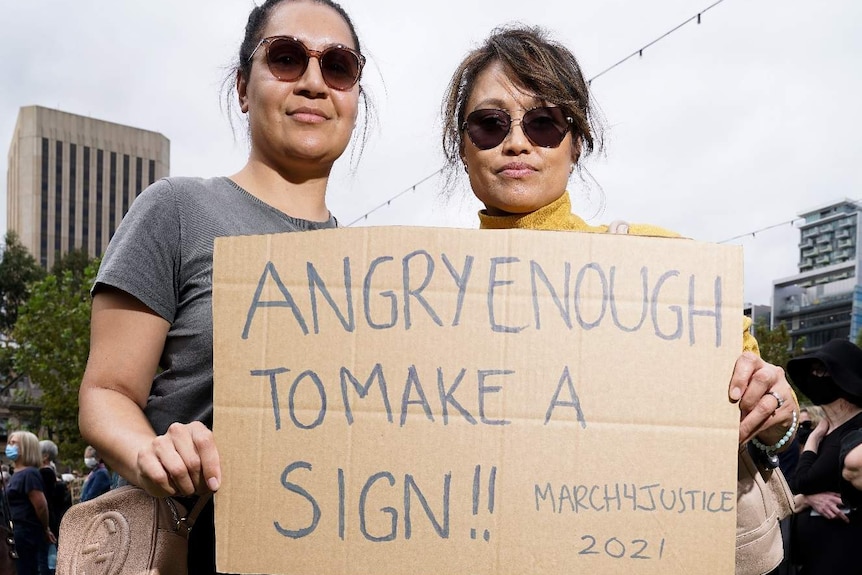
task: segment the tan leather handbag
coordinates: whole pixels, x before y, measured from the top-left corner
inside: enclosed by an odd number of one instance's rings
[[[183,575],[187,574],[188,536],[194,522],[210,496],[202,496],[190,512],[173,499],[153,497],[140,488],[128,485],[110,491],[92,500],[74,505],[64,515],[60,528],[56,575],[80,575],[98,573],[117,575]]]
[[[761,575],[769,572],[779,565],[784,556],[783,544],[779,521],[793,512],[793,495],[782,473],[779,468],[770,469],[756,464],[745,446],[741,446],[739,451],[738,466],[737,508],[736,563],[736,575]]]

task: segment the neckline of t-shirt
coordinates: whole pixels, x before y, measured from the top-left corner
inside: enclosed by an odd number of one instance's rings
[[[243,196],[273,212],[282,218],[299,227],[306,229],[326,229],[339,226],[337,220],[330,211],[328,220],[322,222],[309,220],[292,216],[265,202],[253,194],[249,192],[230,178],[222,175],[221,179],[228,183],[228,185],[240,192]]]

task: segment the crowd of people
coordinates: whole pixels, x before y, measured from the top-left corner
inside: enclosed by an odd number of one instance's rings
[[[111,484],[105,463],[125,482],[138,485],[154,496],[175,496],[188,505],[200,495],[218,490],[222,478],[219,452],[211,431],[213,412],[212,284],[213,244],[215,237],[304,231],[338,227],[325,202],[330,172],[354,135],[367,133],[357,120],[370,107],[360,81],[365,60],[355,27],[345,10],[333,0],[267,0],[250,12],[232,72],[233,99],[246,117],[250,148],[247,163],[234,175],[211,178],[172,177],[156,181],[135,200],[106,251],[92,291],[91,350],[79,397],[81,433],[94,447],[85,456],[92,473],[81,495],[88,499]],[[621,222],[592,226],[572,212],[568,187],[583,157],[602,146],[601,123],[579,64],[570,50],[537,28],[510,26],[496,30],[457,66],[443,102],[443,148],[452,176],[465,172],[473,193],[485,205],[477,220],[482,229],[517,228],[672,237],[679,235],[655,225]],[[809,428],[791,480],[799,493],[797,523],[802,573],[857,573],[861,570],[827,571],[834,563],[817,550],[823,540],[834,548],[857,535],[853,508],[843,503],[838,458],[844,431],[861,424],[862,387],[845,387],[839,366],[823,355],[815,366],[810,357],[792,365],[790,375],[808,397],[823,406],[824,420]],[[782,369],[761,360],[747,323],[740,319],[744,345],[728,379],[727,401],[738,405],[740,458],[750,443],[767,455],[796,448],[795,429],[809,427]],[[35,435],[20,431],[11,435],[6,456],[16,456],[16,471],[7,490],[20,519],[19,575],[42,574],[43,556],[56,537],[43,465]],[[215,574],[213,513],[211,501],[191,534],[188,565],[190,574]],[[762,573],[763,558],[737,549],[737,573]],[[766,532],[783,554],[778,524],[766,526]],[[828,394],[820,387],[825,381],[835,381]]]
[[[62,473],[57,469],[58,447],[52,440],[41,440],[31,431],[17,430],[8,434],[4,456],[10,463],[3,465],[0,481],[0,497],[3,503],[0,509],[9,514],[3,520],[12,522],[14,546],[7,551],[14,550],[16,575],[53,575],[56,564],[57,545],[62,517],[73,503],[97,497],[110,489],[110,475],[93,447],[88,446],[85,452],[84,466],[89,472],[82,478],[77,470]]]
[[[857,470],[853,460],[862,454],[862,448],[858,449],[862,432],[862,349],[846,339],[834,339],[816,351],[788,361],[787,371],[791,379],[812,404],[800,410],[799,431],[795,441],[781,455],[781,468],[794,493],[794,514],[784,521],[785,560],[776,572],[781,575],[862,574],[862,566],[855,559],[854,544],[862,539],[862,521],[859,517],[859,506],[862,501],[862,486],[853,482]]]

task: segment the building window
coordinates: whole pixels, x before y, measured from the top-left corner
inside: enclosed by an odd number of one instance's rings
[[[123,173],[122,196],[122,216],[124,217],[128,210],[129,203],[130,165],[130,156],[124,153],[123,160]]]
[[[143,159],[139,157],[136,160],[136,167],[135,190],[135,198],[140,194],[142,190],[143,176]]]
[[[49,140],[42,137],[41,179],[41,200],[40,223],[40,248],[39,261],[43,268],[47,268],[48,232],[48,209],[49,201],[48,197],[49,187]]]
[[[109,238],[113,236],[116,226],[116,205],[117,187],[116,183],[117,169],[117,156],[116,152],[110,152],[110,169],[109,192]]]
[[[56,141],[55,174],[55,199],[54,222],[54,247],[55,257],[59,257],[62,246],[61,242],[62,206],[62,182],[63,146],[62,141]]]
[[[148,179],[147,184],[148,185],[152,184],[155,180],[155,161],[153,160],[149,160],[149,175]]]
[[[68,210],[69,220],[68,245],[68,251],[75,249],[76,222],[76,212],[77,206],[76,197],[77,169],[76,171],[77,151],[77,145],[70,142],[70,163],[69,198],[69,206]]]
[[[89,245],[89,224],[90,202],[90,147],[85,146],[83,150],[83,165],[82,210],[82,248],[87,249]]]
[[[102,255],[102,242],[103,220],[103,190],[104,168],[104,151],[98,148],[97,153],[96,180],[96,234],[95,253],[98,257]]]

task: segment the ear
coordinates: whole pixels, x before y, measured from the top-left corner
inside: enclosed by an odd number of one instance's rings
[[[247,81],[239,70],[236,77],[236,88],[241,112],[245,114],[248,112]]]
[[[573,140],[572,145],[572,160],[573,164],[577,164],[579,160],[582,150],[582,138],[579,136]]]

